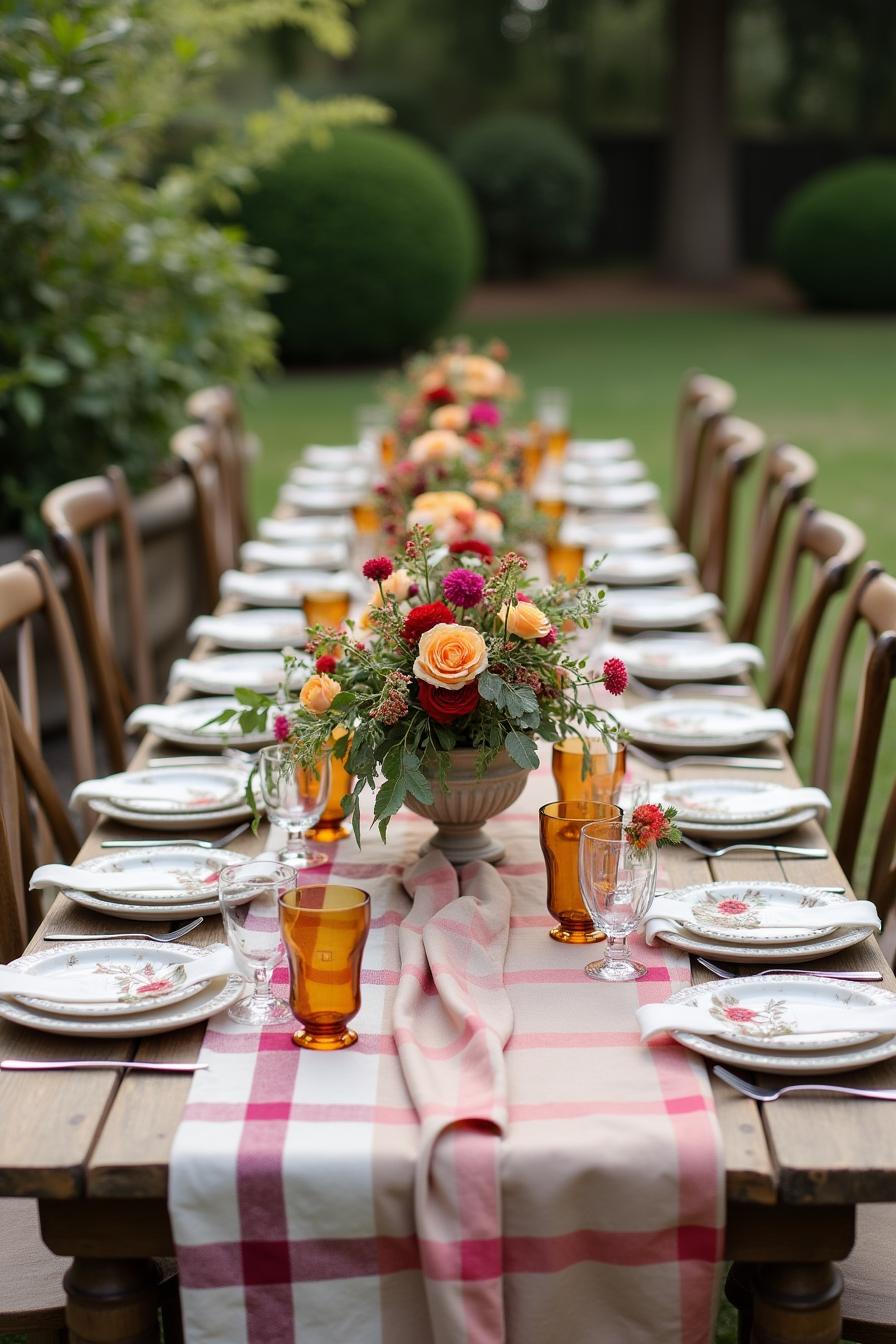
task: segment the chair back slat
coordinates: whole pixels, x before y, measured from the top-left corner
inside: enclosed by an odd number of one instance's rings
[[[726,415],[713,417],[707,428],[701,483],[696,503],[695,522],[701,529],[692,539],[699,562],[701,581],[707,590],[715,593],[722,599],[726,599],[736,495],[739,483],[761,452],[765,442],[763,431],[756,425],[739,417]]]
[[[178,458],[192,482],[195,494],[206,598],[211,608],[217,602],[221,574],[236,563],[237,552],[228,500],[227,475],[221,443],[208,427],[198,424],[188,426],[177,432],[171,442],[172,454]]]
[[[788,515],[805,495],[817,475],[817,465],[811,456],[793,445],[784,443],[771,446],[765,457],[754,516],[750,533],[752,558],[742,612],[733,630],[735,640],[753,642],[757,637],[773,570],[780,547]]]
[[[202,389],[193,394],[186,403],[187,414],[208,429],[217,440],[224,472],[224,488],[231,525],[232,542],[235,549],[250,536],[250,525],[248,502],[248,463],[252,453],[253,439],[246,431],[237,397],[231,389],[225,386],[215,386]]]
[[[683,380],[679,398],[675,436],[675,501],[672,513],[672,521],[684,546],[690,550],[692,526],[695,514],[694,488],[699,479],[706,433],[712,418],[730,413],[736,399],[735,388],[724,380],[693,370]]]
[[[785,710],[797,732],[808,670],[821,626],[832,597],[847,585],[865,549],[865,536],[855,524],[839,515],[820,510],[810,501],[803,501],[799,521],[784,560],[779,586],[779,598],[774,628],[768,702]],[[796,610],[801,573],[807,564],[811,567],[811,582],[808,598],[800,610]]]
[[[896,670],[896,580],[874,562],[865,566],[849,591],[831,644],[818,711],[811,781],[824,789],[830,788],[838,722],[851,646],[859,628],[867,633],[867,646],[861,671],[843,799],[836,840],[837,857],[848,877],[852,878],[874,784],[889,697]],[[896,784],[894,780],[876,841],[868,892],[885,917],[893,900],[896,878],[893,855],[896,850]]]

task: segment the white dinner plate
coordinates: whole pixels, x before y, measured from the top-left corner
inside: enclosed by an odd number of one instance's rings
[[[677,808],[677,822],[704,823],[714,826],[736,826],[773,821],[810,808],[814,811],[830,802],[820,790],[810,791],[770,782],[722,777],[663,781],[651,786],[651,800]]]
[[[369,454],[366,448],[360,445],[330,445],[312,444],[306,448],[302,458],[302,465],[321,470],[341,470],[354,467],[369,467]]]
[[[210,615],[195,618],[186,634],[191,641],[206,636],[219,646],[239,650],[280,650],[285,646],[300,647],[304,644],[307,632],[306,622],[302,612],[293,609],[248,608],[216,616]]]
[[[243,709],[232,696],[210,697],[185,700],[170,704],[141,706],[130,715],[125,726],[129,734],[142,727],[169,743],[205,751],[222,750],[228,747],[252,751],[273,743],[275,739],[272,726],[261,732],[244,733],[235,719],[221,725],[210,722],[227,709]],[[272,725],[277,709],[273,708],[268,717],[268,724]]]
[[[872,935],[872,930],[865,928],[844,928],[833,931],[828,937],[816,938],[815,931],[798,931],[799,941],[778,945],[752,945],[744,943],[728,943],[683,931],[665,929],[658,932],[658,938],[679,950],[721,962],[773,964],[777,962],[787,965],[817,960],[856,945]]]
[[[207,1020],[229,1007],[247,992],[247,982],[239,975],[215,978],[204,989],[181,1003],[137,1014],[112,1018],[66,1017],[7,1000],[0,1000],[0,1018],[51,1034],[81,1037],[121,1038],[140,1037],[172,1031]]]
[[[244,767],[222,763],[220,767],[204,766],[192,768],[181,766],[133,771],[110,777],[106,782],[110,786],[109,797],[88,799],[89,805],[97,814],[124,822],[132,826],[156,830],[182,831],[237,823],[250,815],[251,810],[244,798],[248,770]]]
[[[344,569],[350,562],[349,547],[344,540],[289,543],[265,540],[250,540],[240,547],[240,560],[246,564],[259,565],[267,569],[291,569],[318,568],[332,570]]]
[[[281,607],[301,602],[308,593],[321,592],[343,592],[362,600],[366,593],[358,576],[348,571],[332,572],[320,570],[304,570],[278,569],[254,573],[230,570],[221,575],[220,589],[222,596],[232,596],[252,605]]]
[[[818,819],[818,808],[806,807],[766,821],[740,824],[731,823],[682,822],[681,829],[684,834],[694,838],[721,843],[729,842],[734,843],[780,837],[809,822]]]
[[[780,736],[791,737],[792,731],[787,716],[780,710],[765,710],[749,705],[717,699],[682,699],[651,701],[621,708],[617,713],[619,720],[637,743],[662,750],[713,753],[732,751],[766,742]]]
[[[662,524],[630,523],[622,527],[616,515],[567,513],[560,525],[559,538],[561,542],[572,545],[581,545],[594,550],[599,554],[628,551],[652,551],[677,544],[677,536],[673,529]]]
[[[598,485],[566,484],[562,486],[562,496],[566,503],[574,507],[615,512],[625,512],[645,508],[659,499],[660,495],[659,487],[650,481],[639,481],[630,483]]]
[[[714,941],[761,948],[818,940],[830,937],[837,930],[832,926],[810,929],[795,927],[762,927],[756,913],[764,908],[822,908],[839,902],[841,898],[810,886],[759,879],[753,881],[735,880],[710,882],[668,892],[662,898],[680,903],[682,912],[677,922],[683,930]]]
[[[197,691],[232,695],[239,686],[272,695],[287,683],[282,652],[272,651],[252,651],[218,654],[202,659],[178,659],[173,663],[169,676],[169,686],[181,685]],[[302,683],[310,672],[310,661],[302,659],[300,666],[293,668],[288,684],[291,688]]]
[[[257,531],[260,538],[267,541],[298,544],[334,540],[350,542],[354,539],[356,532],[354,521],[350,514],[332,517],[304,516],[281,518],[268,517],[259,520]]]
[[[317,515],[341,514],[363,501],[369,491],[367,487],[336,488],[312,488],[306,485],[297,485],[288,481],[280,488],[279,501],[301,510],[302,514]]]
[[[46,1013],[76,1019],[116,1018],[170,1007],[197,994],[209,984],[208,980],[183,983],[183,967],[207,954],[208,948],[177,944],[149,944],[143,940],[123,938],[119,941],[100,940],[44,950],[18,959],[9,966],[35,979],[34,995],[15,995],[14,1003]],[[54,989],[64,988],[66,978],[99,975],[117,998],[103,1003],[69,1003],[42,997],[40,989],[52,981]]]
[[[796,1036],[775,1034],[777,1026],[786,1021],[786,1002],[813,997],[819,1004],[843,1006],[844,1016],[871,1003],[890,1004],[894,996],[890,991],[871,985],[846,985],[842,982],[815,980],[783,973],[758,980],[753,977],[713,982],[679,991],[669,1001],[687,1003],[719,999],[720,1035],[711,1037],[687,1032],[671,1033],[679,1043],[707,1057],[758,1071],[779,1072],[824,1073],[858,1068],[896,1055],[896,1036],[856,1032],[845,1029],[842,1036],[830,1033]],[[723,1025],[725,1006],[737,1007],[741,1000],[746,1008],[757,1013],[755,1035],[733,1031]],[[737,1001],[727,1005],[728,998]]]
[[[721,680],[741,675],[753,667],[762,667],[764,660],[761,652],[755,645],[718,643],[703,634],[686,634],[655,637],[639,636],[624,642],[609,641],[606,655],[621,657],[633,675],[644,681],[665,684],[706,680]]]
[[[585,554],[585,569],[604,555],[600,568],[600,577],[603,582],[615,586],[630,586],[675,583],[696,573],[696,562],[692,556],[686,553],[608,551],[604,553],[598,548]]]
[[[289,484],[311,491],[319,491],[355,489],[366,490],[371,485],[372,474],[369,466],[364,465],[315,467],[301,464],[291,470],[289,476]]]
[[[683,628],[695,625],[722,611],[722,602],[713,594],[661,589],[634,588],[613,590],[609,592],[605,610],[614,628],[628,630],[657,630]]]
[[[591,462],[607,462],[623,460],[632,456],[635,450],[633,442],[628,438],[594,439],[573,438],[567,445],[566,456],[568,461]]]
[[[562,479],[568,485],[602,486],[628,483],[645,479],[647,472],[645,465],[636,459],[631,459],[605,462],[588,462],[567,459],[562,468]]]
[[[97,897],[102,909],[107,901],[152,911],[160,907],[216,904],[218,899],[218,874],[223,867],[244,862],[248,856],[228,849],[207,849],[173,843],[167,846],[110,851],[79,864],[78,868],[94,876],[106,874],[133,880],[133,889],[128,891],[78,893],[73,887],[63,887],[63,894],[74,900],[78,894]],[[140,890],[140,882],[149,875],[171,879],[171,891]]]

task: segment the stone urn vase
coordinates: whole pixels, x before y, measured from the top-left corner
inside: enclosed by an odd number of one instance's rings
[[[498,864],[505,855],[504,847],[483,829],[485,822],[509,808],[522,795],[530,770],[516,764],[504,750],[499,754],[482,777],[476,774],[477,750],[460,748],[451,752],[451,764],[447,777],[447,790],[441,786],[436,766],[423,765],[422,772],[432,785],[433,801],[428,805],[408,795],[404,806],[436,823],[438,830],[423,850],[434,848],[441,850],[453,865],[459,866],[476,859]]]

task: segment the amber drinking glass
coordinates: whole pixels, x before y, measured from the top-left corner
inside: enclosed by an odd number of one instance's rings
[[[527,488],[531,488],[540,470],[543,454],[543,445],[540,438],[538,426],[532,426],[521,448],[522,472],[523,485]]]
[[[344,592],[326,590],[307,592],[303,600],[303,610],[308,626],[319,625],[334,631],[340,627],[348,615],[350,607],[350,596]]]
[[[561,497],[536,497],[535,502],[536,510],[548,518],[554,520],[559,520],[563,518],[566,510],[566,501]]]
[[[581,800],[617,804],[625,772],[626,757],[624,744],[596,738],[587,739],[589,760],[585,763],[585,744],[581,738],[571,737],[555,743],[552,750],[552,771],[561,801]]]
[[[357,1041],[357,1034],[347,1025],[361,1007],[360,980],[362,955],[370,924],[370,905],[368,892],[349,886],[326,884],[300,887],[284,894],[280,901],[280,922],[290,970],[290,1008],[303,1029],[293,1035],[295,1045],[314,1050],[331,1051],[349,1047]]]
[[[380,518],[378,510],[373,499],[367,498],[355,505],[352,510],[355,525],[359,534],[369,535],[378,533],[380,529]]]
[[[352,742],[349,742],[346,755],[340,758],[331,751],[329,755],[330,763],[330,785],[326,805],[319,821],[307,833],[307,838],[315,841],[332,842],[347,838],[350,833],[349,828],[344,824],[345,814],[342,805],[342,799],[351,792],[355,778],[346,769],[345,761]],[[329,746],[337,739],[346,736],[346,729],[337,729],[331,737]]]
[[[536,392],[535,405],[535,415],[541,429],[542,439],[548,456],[558,460],[564,457],[570,436],[569,430],[570,416],[570,400],[568,391],[563,388],[542,388]]]
[[[594,824],[611,839],[622,835],[622,811],[618,806],[585,800],[556,801],[544,806],[539,811],[540,842],[547,869],[548,895],[548,910],[559,922],[550,932],[551,937],[564,943],[585,944],[602,940],[606,935],[596,928],[592,916],[582,898],[579,880],[579,837],[584,826]]]
[[[561,578],[571,583],[577,579],[579,572],[583,568],[585,550],[583,546],[569,544],[554,540],[547,543],[546,548],[546,557],[549,574],[552,579]]]

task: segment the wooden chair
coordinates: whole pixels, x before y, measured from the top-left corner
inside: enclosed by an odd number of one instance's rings
[[[754,642],[759,630],[772,575],[788,516],[806,494],[817,473],[817,465],[812,457],[793,445],[782,443],[771,447],[765,457],[755,512],[750,530],[751,562],[746,594],[740,618],[732,627],[734,640]]]
[[[848,655],[859,626],[865,629],[867,640],[860,690],[853,723],[852,739],[835,849],[837,857],[848,878],[852,879],[869,801],[871,797],[890,690],[896,674],[896,579],[885,573],[878,563],[866,565],[849,591],[834,636],[827,662],[816,728],[811,782],[827,790],[830,786],[838,722]],[[885,919],[896,895],[896,784],[894,780],[876,844],[867,893]]]
[[[234,543],[238,546],[250,537],[247,470],[249,461],[257,452],[257,439],[246,431],[238,399],[232,389],[224,385],[200,389],[187,400],[186,409],[189,417],[208,428],[219,444],[225,469],[225,485]]]
[[[96,693],[97,711],[113,771],[126,768],[123,721],[137,705],[153,700],[155,693],[142,546],[131,497],[123,471],[113,466],[102,476],[72,481],[54,490],[42,501],[41,514],[56,550],[69,573],[73,601]],[[115,636],[111,574],[110,533],[117,529],[124,582],[123,603],[130,676],[126,675]],[[83,540],[89,536],[92,564],[88,563]]]
[[[803,501],[799,520],[783,562],[775,621],[767,703],[785,709],[796,734],[808,670],[822,621],[832,597],[848,583],[865,547],[864,534],[854,523],[838,515],[820,510],[811,501]],[[798,590],[802,573],[808,564],[811,569],[811,585],[807,600],[797,613]]]
[[[758,426],[739,417],[724,415],[711,418],[707,425],[702,459],[701,480],[695,483],[695,512],[693,522],[692,539],[700,568],[700,577],[704,588],[724,600],[726,596],[737,490],[749,467],[757,459],[765,444],[765,435]]]
[[[684,378],[679,396],[675,435],[675,502],[672,513],[672,522],[685,549],[691,550],[691,533],[694,516],[694,486],[699,477],[704,439],[709,422],[716,416],[730,413],[736,398],[735,388],[729,383],[698,371],[691,371]]]
[[[194,487],[205,592],[209,611],[218,602],[220,574],[237,563],[238,549],[231,510],[227,451],[218,437],[206,426],[197,424],[185,427],[176,433],[171,442],[171,450],[189,476]]]

